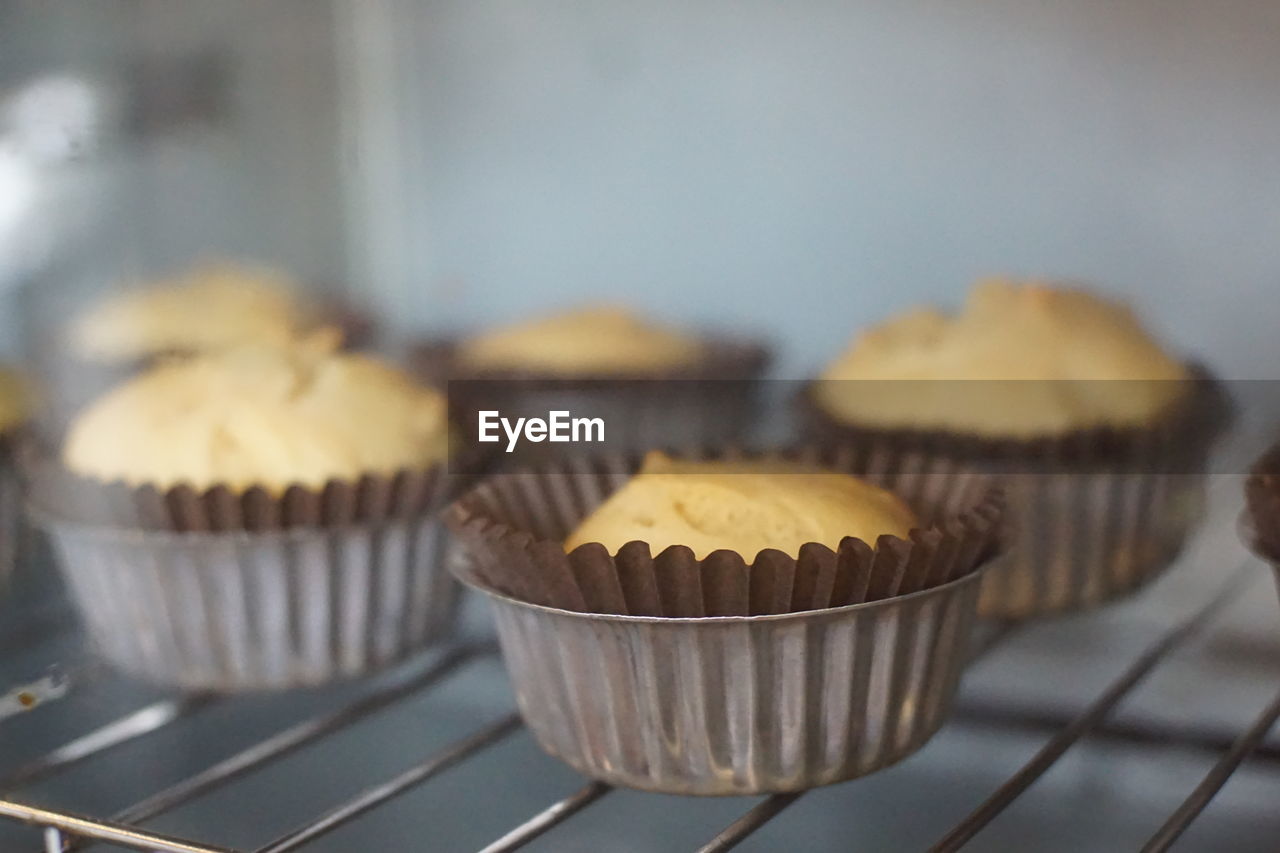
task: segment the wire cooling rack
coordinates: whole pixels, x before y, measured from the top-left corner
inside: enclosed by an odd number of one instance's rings
[[[523,728],[517,715],[503,711],[476,723],[460,736],[411,761],[408,767],[351,795],[255,847],[233,848],[147,828],[159,818],[229,788],[301,751],[316,748],[356,726],[437,691],[442,684],[475,667],[492,666],[497,650],[484,636],[442,650],[377,680],[353,687],[341,701],[312,712],[105,817],[87,817],[61,807],[35,806],[25,792],[82,771],[101,755],[126,752],[141,765],[153,758],[156,738],[183,721],[244,700],[212,696],[162,696],[104,720],[18,767],[6,767],[0,754],[0,816],[35,827],[29,850],[61,851],[104,841],[125,849],[174,853],[280,853],[305,849],[420,788],[442,784]],[[949,727],[974,727],[1039,739],[1040,746],[1000,783],[973,794],[968,813],[924,846],[935,852],[982,848],[982,833],[1074,748],[1085,743],[1151,750],[1180,749],[1211,757],[1202,776],[1151,830],[1142,851],[1166,851],[1181,837],[1246,761],[1280,771],[1280,748],[1264,741],[1280,713],[1280,694],[1237,727],[1143,717],[1117,719],[1116,709],[1186,648],[1222,630],[1224,613],[1244,598],[1275,597],[1265,586],[1265,567],[1237,551],[1238,567],[1209,567],[1210,582],[1163,609],[1160,627],[1071,708],[1028,706],[966,689]],[[497,828],[483,853],[516,851],[547,834],[568,846],[575,819],[615,793],[608,785],[583,779],[575,791],[550,801],[517,825]],[[0,733],[9,721],[40,714],[70,692],[90,691],[114,675],[90,663],[75,671],[49,674],[0,696]],[[696,848],[706,853],[731,850],[774,822],[786,822],[788,809],[812,792],[760,798]],[[998,669],[1012,642],[1035,626],[985,624],[973,653],[985,669]],[[66,622],[56,613],[0,636],[0,649],[23,648]],[[1139,604],[1133,601],[1112,605],[1109,619],[1116,623]],[[1212,544],[1184,558],[1184,564],[1224,550]],[[373,835],[359,849],[384,849]],[[686,808],[709,808],[707,800],[688,800]],[[1089,630],[1085,620],[1075,630]]]

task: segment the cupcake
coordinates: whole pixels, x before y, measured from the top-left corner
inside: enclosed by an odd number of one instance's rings
[[[924,448],[1009,474],[1014,534],[1007,557],[986,576],[981,605],[983,615],[1017,618],[1090,606],[1140,586],[1173,561],[1203,503],[1203,465],[1223,404],[1204,374],[1170,354],[1141,325],[1128,308],[1080,289],[994,280],[978,283],[960,312],[950,315],[928,308],[908,312],[862,334],[807,388],[804,401],[811,431],[821,442],[869,441],[904,449]]]
[[[522,716],[542,748],[590,776],[617,785],[670,793],[738,795],[806,789],[864,775],[902,759],[923,745],[945,720],[966,656],[982,572],[998,545],[1003,498],[991,479],[940,460],[914,458],[891,468],[883,457],[842,450],[837,453],[684,459],[659,455],[567,460],[524,472],[494,475],[458,500],[445,515],[471,559],[453,564],[461,579],[488,595]]]
[[[472,424],[478,411],[491,410],[514,416],[544,417],[556,409],[603,420],[607,450],[636,451],[655,446],[693,447],[743,438],[757,417],[759,383],[769,362],[766,348],[757,344],[662,327],[620,307],[597,305],[501,327],[462,340],[435,342],[418,347],[414,363],[428,378],[451,381],[450,397],[457,407],[457,421]],[[545,457],[557,448],[546,444],[525,447],[525,456]]]
[[[694,367],[706,354],[706,345],[696,337],[677,330],[659,327],[617,306],[589,306],[562,314],[497,328],[461,342],[456,351],[457,364],[465,373],[525,373],[565,378],[637,377],[660,376]]]
[[[15,465],[15,447],[18,435],[26,424],[31,411],[31,395],[26,380],[15,370],[0,366],[0,585],[4,584],[15,569],[19,542],[22,533],[21,522],[21,488]]]
[[[124,364],[142,361],[158,355],[211,352],[247,343],[285,343],[311,323],[299,299],[295,282],[275,270],[238,265],[227,262],[205,262],[192,267],[171,280],[155,282],[146,287],[114,294],[95,305],[72,322],[69,332],[71,353],[82,361],[103,364]]]
[[[280,346],[327,323],[339,325],[348,345],[369,331],[363,321],[335,305],[305,300],[300,285],[289,276],[271,268],[222,260],[203,261],[171,278],[157,281],[109,295],[72,319],[54,345],[62,354],[52,362],[65,375],[58,378],[58,393],[52,401],[53,430],[63,429],[71,416],[97,395],[159,359],[208,353],[253,343]]]
[[[850,475],[825,471],[819,467],[761,462],[683,461],[655,451],[648,454],[639,473],[594,511],[566,539],[565,548],[571,551],[581,545],[598,542],[614,554],[630,541],[645,540],[655,552],[677,545],[688,548],[699,561],[715,551],[726,550],[750,556],[771,548],[795,558],[805,543],[819,543],[834,551],[846,536],[873,543],[883,534],[905,539],[917,520],[902,500],[888,491]]]
[[[72,423],[57,459],[35,459],[32,475],[32,514],[49,529],[64,573],[100,652],[116,666],[141,677],[194,689],[225,690],[308,685],[367,672],[411,654],[450,629],[457,591],[443,566],[443,538],[432,516],[446,494],[448,435],[444,397],[371,357],[335,351],[336,335],[324,332],[284,345],[251,344],[153,366],[90,404]]]

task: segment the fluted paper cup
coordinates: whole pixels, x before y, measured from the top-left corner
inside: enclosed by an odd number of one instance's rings
[[[1206,493],[1205,478],[1197,474],[1107,472],[1009,475],[1005,480],[1011,508],[1011,533],[1006,554],[986,575],[979,606],[982,616],[1017,619],[1094,607],[1141,588],[1172,566],[1203,511]]]
[[[899,761],[921,748],[946,720],[963,669],[976,608],[981,572],[975,572],[946,584],[909,595],[827,610],[752,617],[667,618],[591,614],[531,605],[478,586],[491,600],[504,656],[523,718],[542,748],[587,775],[612,784],[667,793],[702,795],[742,795],[801,790],[864,776]]]
[[[577,460],[529,472],[494,476],[454,503],[444,516],[469,552],[469,560],[453,564],[461,579],[490,597],[506,662],[525,721],[542,747],[587,775],[615,784],[667,793],[733,795],[799,790],[862,776],[900,760],[923,745],[944,721],[962,670],[977,605],[980,575],[998,548],[1004,496],[997,483],[965,469],[921,459],[897,469],[881,468],[882,457],[801,453],[763,458],[823,460],[832,471],[857,471],[895,489],[918,512],[923,524],[906,539],[882,535],[874,545],[847,536],[836,551],[809,542],[794,556],[770,549],[751,556],[720,550],[700,560],[677,544],[652,557],[648,542],[630,542],[611,555],[600,543],[585,543],[567,554],[561,544],[568,531],[633,473],[639,461],[623,457]]]
[[[410,656],[451,632],[457,612],[458,588],[446,565],[455,552],[437,514],[452,485],[440,466],[427,471],[332,482],[322,489],[293,487],[278,495],[256,487],[239,493],[221,485],[201,492],[182,486],[166,490],[85,480],[48,459],[32,461],[31,516],[49,533],[57,560],[98,653],[119,669],[150,681],[199,691],[234,691],[301,687],[366,674]]]
[[[258,533],[183,533],[98,527],[42,518],[97,652],[121,670],[150,681],[197,690],[234,691],[308,686],[361,675],[403,659],[450,632],[455,618],[459,589],[445,569],[448,539],[439,522],[431,518],[333,530],[304,528]]]
[[[818,406],[809,387],[802,392],[799,401],[809,439],[825,447],[847,444],[874,447],[884,453],[926,453],[951,458],[1004,477],[1010,508],[1006,553],[987,574],[978,610],[984,617],[1018,619],[1088,608],[1129,593],[1149,583],[1173,563],[1201,515],[1205,499],[1205,467],[1209,451],[1231,417],[1230,404],[1221,386],[1200,370],[1181,401],[1149,428],[1099,428],[1028,439],[987,438],[940,431],[864,427],[837,422]]]
[[[1003,488],[992,478],[942,458],[802,450],[745,454],[759,464],[804,462],[816,468],[859,475],[897,494],[921,520],[905,537],[884,534],[871,543],[848,535],[833,549],[819,543],[806,543],[793,556],[771,548],[749,555],[721,549],[699,559],[689,548],[676,544],[659,551],[644,540],[628,542],[612,553],[599,543],[585,543],[566,553],[562,543],[571,530],[642,466],[637,455],[615,454],[579,458],[489,477],[447,508],[445,518],[471,556],[468,570],[480,584],[523,601],[583,612],[672,617],[749,616],[824,609],[903,595],[953,580],[985,563],[999,549],[1005,505]],[[745,458],[739,451],[695,454],[699,458]]]

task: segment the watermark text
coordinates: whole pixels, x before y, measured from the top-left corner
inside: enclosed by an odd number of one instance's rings
[[[546,419],[537,417],[509,419],[504,417],[496,410],[480,410],[478,414],[478,441],[484,443],[497,443],[506,440],[506,452],[512,453],[521,439],[536,443],[547,441],[554,443],[595,443],[604,441],[604,422],[602,418],[574,417],[566,410],[549,411]]]

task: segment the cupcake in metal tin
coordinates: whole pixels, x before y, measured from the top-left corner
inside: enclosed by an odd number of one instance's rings
[[[435,517],[453,480],[446,472],[447,422],[443,397],[375,358],[336,352],[336,337],[328,331],[284,344],[254,344],[158,365],[104,395],[76,417],[56,458],[32,454],[30,510],[51,535],[59,563],[99,652],[119,668],[146,679],[201,690],[231,690],[309,685],[364,673],[402,659],[450,630],[458,591],[444,567],[446,540]]]
[[[1019,618],[1092,606],[1144,585],[1172,562],[1201,512],[1205,461],[1228,405],[1204,372],[1171,356],[1140,324],[1128,308],[1077,288],[992,280],[974,287],[963,310],[951,316],[930,308],[908,312],[862,334],[801,396],[809,439],[825,444],[856,443],[893,450],[942,454],[1007,475],[1013,529],[1007,557],[985,579],[980,612],[992,617]]]
[[[298,294],[297,283],[278,270],[232,262],[209,260],[195,264],[173,276],[111,294],[75,317],[66,330],[68,349],[81,362],[106,365],[138,364],[157,356],[178,353],[195,354],[212,352],[249,343],[285,345],[315,323]]]
[[[660,325],[617,306],[595,305],[502,326],[464,339],[431,341],[418,346],[413,357],[416,370],[432,380],[449,381],[456,422],[471,425],[480,409],[538,417],[557,410],[600,419],[607,425],[606,445],[611,451],[635,452],[658,446],[694,448],[722,443],[741,443],[758,418],[760,383],[769,364],[769,350],[760,343],[692,332]],[[521,461],[553,457],[558,449],[548,444],[525,445],[518,454]]]
[[[163,360],[212,353],[249,344],[283,346],[326,325],[341,328],[344,347],[353,348],[364,342],[370,330],[369,321],[331,298],[309,296],[300,282],[281,270],[242,260],[208,257],[158,279],[123,283],[47,335],[36,339],[36,359],[46,387],[40,414],[40,425],[49,435],[60,435],[80,410],[107,390]]]
[[[541,747],[587,775],[618,785],[681,794],[728,795],[797,790],[862,776],[900,760],[925,744],[947,715],[966,657],[981,572],[997,549],[1003,500],[992,480],[948,464],[914,459],[902,468],[875,467],[878,460],[841,453],[678,460],[658,455],[574,460],[490,478],[459,499],[445,514],[470,559],[454,564],[463,580],[488,595],[521,712]],[[864,480],[851,472],[878,471]]]

